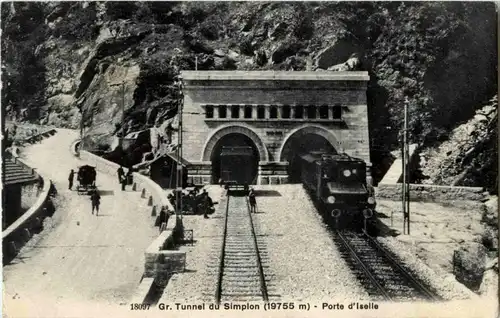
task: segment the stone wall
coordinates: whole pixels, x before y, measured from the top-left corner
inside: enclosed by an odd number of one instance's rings
[[[37,184],[31,184],[29,185],[25,185],[21,187],[21,207],[22,211],[26,211],[27,210],[32,206],[34,205],[38,198],[41,191],[40,186]]]
[[[53,187],[52,181],[47,177],[37,173],[40,180],[39,184],[21,187],[21,207],[28,210],[6,229],[2,233],[2,240],[3,258],[4,264],[16,256],[20,249],[26,242],[30,240],[34,232],[42,228],[44,218],[50,215],[54,212],[52,203],[49,196]],[[51,129],[29,137],[21,141],[20,144],[30,144],[39,142],[57,133],[57,129]],[[29,167],[25,162],[18,158],[19,154],[19,149],[15,147],[8,151],[18,162],[27,167]]]
[[[410,184],[410,200],[419,201],[441,202],[446,201],[461,201],[466,200],[479,201],[484,199],[485,197],[484,189],[479,187],[459,187],[432,185]],[[376,196],[380,199],[401,200],[402,196],[402,184],[380,184],[376,189]]]
[[[15,256],[26,242],[30,240],[34,232],[42,228],[43,228],[43,219],[53,213],[53,207],[49,195],[53,186],[50,179],[39,174],[42,184],[42,188],[35,200],[28,210],[6,229],[2,233],[3,261],[6,262]]]
[[[173,232],[172,230],[164,230],[152,243],[147,249],[145,253],[145,263],[144,276],[157,278],[161,281],[173,273],[182,272],[184,271],[186,259],[186,253],[184,252],[173,250],[167,250],[174,247]]]

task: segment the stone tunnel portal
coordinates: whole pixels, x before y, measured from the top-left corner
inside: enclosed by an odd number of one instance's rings
[[[258,171],[259,153],[255,143],[246,135],[238,133],[231,133],[222,137],[215,145],[211,155],[212,169],[212,179],[215,183],[222,178],[224,181],[231,180],[238,181],[239,183],[256,184]],[[246,148],[250,152],[242,153],[239,151],[234,151],[234,149],[241,149]],[[228,152],[233,154],[227,156]]]
[[[290,183],[300,183],[300,174],[301,176],[299,157],[304,154],[314,151],[323,151],[335,154],[337,152],[333,145],[324,137],[313,133],[308,133],[301,135],[293,135],[287,140],[283,148],[282,159],[289,162],[288,171],[289,179]]]

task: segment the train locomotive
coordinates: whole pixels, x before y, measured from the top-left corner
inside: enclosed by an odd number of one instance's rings
[[[346,154],[330,154],[323,152],[310,152],[299,157],[301,173],[300,179],[307,192],[311,195],[324,219],[330,224],[338,228],[360,229],[364,227],[366,219],[368,231],[373,228],[375,217],[374,213],[376,205],[373,188],[367,184],[366,177],[366,164],[363,160],[352,157]]]

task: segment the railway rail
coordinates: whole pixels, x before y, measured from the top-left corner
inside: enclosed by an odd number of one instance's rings
[[[364,232],[360,234],[350,231],[336,231],[334,234],[334,239],[340,250],[341,254],[363,285],[370,296],[376,300],[385,301],[438,301],[442,299],[416,279],[405,269],[373,238]]]
[[[246,196],[228,195],[225,216],[225,221],[222,248],[216,294],[216,301],[218,305],[220,302],[235,301],[268,301],[268,293],[255,231]]]

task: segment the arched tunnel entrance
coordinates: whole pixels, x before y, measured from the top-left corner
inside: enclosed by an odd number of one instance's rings
[[[259,153],[255,144],[250,138],[243,134],[239,133],[231,133],[222,137],[216,144],[211,155],[212,171],[212,180],[217,183],[221,178],[225,181],[236,181],[241,184],[256,184],[257,178],[259,157]]]
[[[308,133],[306,134],[301,134],[293,135],[288,139],[283,147],[282,156],[281,155],[282,160],[289,162],[288,170],[289,180],[290,183],[300,183],[300,166],[299,157],[304,154],[314,151],[322,151],[335,154],[337,152],[333,145],[324,137],[314,133]]]

